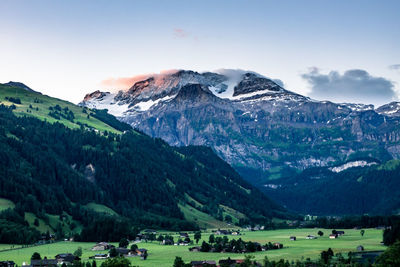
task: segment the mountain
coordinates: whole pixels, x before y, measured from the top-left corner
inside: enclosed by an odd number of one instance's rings
[[[124,218],[137,227],[147,227],[177,230],[186,229],[229,227],[226,221],[237,224],[260,223],[269,223],[272,218],[287,218],[292,217],[283,208],[270,200],[260,191],[243,180],[238,173],[206,147],[172,147],[160,139],[154,139],[123,124],[131,129],[122,132],[117,129],[106,131],[84,126],[76,127],[78,114],[51,123],[41,117],[39,113],[29,112],[22,114],[29,99],[35,100],[37,96],[18,93],[18,97],[8,95],[10,87],[0,87],[2,105],[0,105],[0,185],[0,197],[12,203],[20,216],[33,216],[40,221],[39,225],[49,222],[50,218],[66,217],[83,227],[81,240],[101,239],[103,233],[110,235],[121,228],[116,226],[100,232],[101,226],[94,229],[92,225],[108,225]],[[59,114],[67,116],[71,110],[86,111],[85,115],[89,115],[89,121],[93,120],[97,111],[75,106],[60,106],[60,110],[53,105],[59,101],[50,97],[40,98],[41,110],[46,103],[51,102],[46,112]],[[109,214],[118,218],[100,224],[93,223],[103,216],[91,214],[90,210]],[[96,119],[101,129],[112,126],[101,121],[113,121],[101,112],[99,116],[102,120]],[[0,214],[0,228],[3,219],[18,217]],[[121,231],[111,238],[116,239],[125,232]],[[72,232],[72,228],[63,230]]]
[[[165,74],[152,75],[135,83],[127,90],[114,93],[97,91],[86,96],[80,105],[102,109],[106,109],[120,120],[127,123],[151,136],[160,138],[175,146],[198,145],[209,146],[251,183],[262,188],[275,179],[295,176],[310,168],[330,167],[361,159],[383,162],[400,157],[399,103],[391,103],[376,109],[371,105],[348,103],[334,103],[327,101],[317,101],[284,89],[279,81],[273,80],[253,72],[234,70],[201,73],[182,70]]]

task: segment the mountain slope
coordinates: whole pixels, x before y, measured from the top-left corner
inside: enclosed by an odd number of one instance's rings
[[[0,84],[0,104],[14,107],[14,113],[18,116],[30,116],[53,123],[56,122],[60,122],[71,128],[78,128],[82,127],[90,129],[95,129],[99,131],[107,131],[117,133],[131,128],[118,122],[113,116],[103,115],[103,112],[91,110],[77,106],[69,102],[44,95],[34,91],[27,86],[17,82],[10,82],[5,84]]]
[[[392,160],[382,164],[375,162],[370,162],[366,161],[353,161],[343,165],[332,168],[315,168],[306,170],[298,175],[272,181],[264,187],[265,192],[274,199],[288,208],[297,212],[325,215],[371,214],[398,214],[400,206],[400,193],[398,189],[400,185],[400,161],[396,160]]]
[[[0,197],[13,201],[20,210],[33,213],[40,217],[44,214],[60,215],[66,213],[71,215],[79,213],[82,208],[97,203],[109,208],[139,226],[173,229],[194,229],[197,225],[186,220],[178,204],[190,205],[219,220],[224,211],[221,205],[234,209],[246,216],[242,223],[267,221],[274,217],[287,217],[285,210],[272,202],[262,193],[244,181],[231,167],[216,156],[210,149],[193,147],[176,149],[159,139],[154,139],[132,130],[122,134],[105,133],[101,134],[82,128],[71,129],[60,123],[51,124],[29,116],[15,116],[11,107],[0,106],[0,176],[1,182]]]

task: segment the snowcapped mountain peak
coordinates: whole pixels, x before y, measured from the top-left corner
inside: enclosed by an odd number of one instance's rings
[[[157,74],[137,76],[143,79],[133,79],[134,83],[128,90],[122,90],[117,93],[108,93],[97,91],[86,95],[84,99],[80,104],[84,106],[95,108],[107,108],[110,113],[118,117],[139,112],[146,111],[157,104],[170,100],[178,96],[182,88],[188,85],[195,84],[201,85],[202,92],[209,92],[218,98],[236,101],[246,101],[250,100],[254,101],[258,99],[263,100],[279,99],[294,100],[299,97],[303,97],[286,90],[273,80],[254,72],[250,71],[227,69],[221,69],[214,72],[199,72],[188,70],[173,70]],[[211,98],[193,98],[199,101]]]
[[[380,114],[393,117],[400,117],[400,102],[392,102],[387,104],[386,104],[378,108],[377,109],[376,111]]]

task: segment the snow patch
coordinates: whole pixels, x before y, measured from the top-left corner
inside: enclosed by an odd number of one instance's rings
[[[357,167],[363,167],[375,165],[378,163],[374,162],[369,162],[362,160],[358,161],[348,162],[340,166],[328,168],[333,172],[338,173],[350,168]]]
[[[88,101],[85,102],[85,106],[89,108],[102,109],[107,109],[109,113],[117,117],[122,117],[128,109],[129,108],[129,104],[119,104],[121,103],[115,101],[114,96],[115,98],[115,94],[107,93],[106,94],[106,95],[100,98],[92,99]]]

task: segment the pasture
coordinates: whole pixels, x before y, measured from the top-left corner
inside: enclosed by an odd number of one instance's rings
[[[326,229],[286,229],[282,230],[258,231],[253,232],[246,231],[240,236],[228,236],[229,239],[236,239],[241,238],[247,241],[254,241],[263,244],[270,242],[279,242],[285,245],[283,249],[251,253],[257,260],[261,260],[266,256],[270,259],[279,259],[283,258],[290,261],[298,259],[304,259],[309,258],[314,259],[319,258],[321,251],[330,248],[336,253],[340,252],[346,254],[350,251],[356,251],[356,247],[360,245],[364,246],[365,250],[383,250],[385,247],[379,243],[382,241],[382,230],[370,229],[366,229],[364,237],[360,235],[360,230],[345,230],[345,235],[335,239],[329,239],[330,230]],[[217,260],[229,257],[238,259],[244,258],[244,254],[226,253],[214,253],[192,252],[187,251],[190,246],[164,246],[155,241],[153,242],[144,242],[138,243],[139,248],[145,248],[149,250],[149,255],[148,259],[144,261],[137,257],[133,257],[129,258],[134,266],[172,266],[175,256],[181,256],[185,262],[193,260]],[[89,257],[97,253],[103,253],[91,251],[91,247],[96,243],[93,242],[59,242],[52,244],[0,252],[0,260],[13,260],[20,266],[24,262],[28,262],[33,252],[38,252],[43,256],[53,259],[56,254],[69,252],[73,253],[78,247],[82,247],[83,251],[82,260],[87,261]],[[323,231],[325,235],[314,240],[308,240],[304,238],[308,235],[316,235],[319,230]],[[199,244],[204,240],[208,241],[209,233],[202,233],[202,239]],[[298,240],[294,241],[288,240],[290,236],[296,236]],[[4,249],[11,245],[0,245],[0,249]],[[193,239],[193,233],[189,236]],[[175,235],[175,241],[179,238]],[[97,262],[101,265],[101,260]]]

